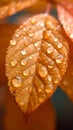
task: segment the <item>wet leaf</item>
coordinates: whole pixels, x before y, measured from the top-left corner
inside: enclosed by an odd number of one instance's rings
[[[5,85],[7,81],[6,79],[5,72],[5,58],[7,49],[9,45],[9,41],[14,31],[17,27],[18,26],[5,24],[0,24],[0,87],[3,85]]]
[[[73,43],[73,3],[68,2],[64,2],[62,3],[57,5],[58,15],[60,21],[63,26],[64,29],[67,35],[72,41]]]
[[[19,11],[28,7],[32,5],[36,2],[38,1],[36,0],[17,0],[19,1],[15,0],[1,0],[0,3],[0,18],[3,18],[14,14]]]
[[[34,17],[28,19],[20,28],[16,30],[15,34],[13,36],[12,40],[10,40],[10,45],[7,52],[6,61],[6,72],[8,79],[9,83],[8,81],[9,88],[12,94],[14,94],[16,102],[17,102],[21,109],[24,113],[29,113],[33,111],[41,104],[47,99],[52,96],[52,95],[56,89],[60,82],[66,70],[67,65],[68,53],[68,45],[66,40],[64,37],[62,29],[58,21],[51,16],[47,14],[39,14],[41,15],[32,16]]]

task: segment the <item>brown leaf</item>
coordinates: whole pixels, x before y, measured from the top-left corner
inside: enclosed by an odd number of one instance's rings
[[[68,63],[68,67],[66,73],[63,78],[61,83],[60,86],[62,89],[68,96],[71,100],[73,103],[73,41],[72,43],[70,39],[68,39],[69,45],[69,56],[68,60],[69,58]]]
[[[9,47],[7,52],[6,63],[6,72],[9,82],[8,82],[11,93],[12,93],[15,95],[15,99],[18,104],[21,108],[21,110],[25,113],[29,113],[33,111],[42,103],[49,97],[53,94],[60,82],[66,70],[67,65],[68,53],[68,46],[66,41],[63,35],[61,26],[59,24],[53,17],[47,14],[40,14],[28,19],[15,33],[13,36],[13,38],[10,42],[11,45]]]
[[[61,3],[57,5],[58,15],[60,21],[63,26],[64,29],[67,35],[72,41],[73,43],[73,3],[68,2],[65,2]]]
[[[30,12],[31,13],[35,14],[36,13],[40,13],[44,12],[49,13],[51,9],[51,3],[47,4],[47,2],[39,1],[37,3],[28,8],[28,9]]]
[[[5,24],[0,24],[0,87],[5,84],[7,80],[6,81],[5,70],[5,59],[7,47],[9,46],[9,41],[14,31],[18,26]]]
[[[32,5],[38,1],[36,0],[19,0],[21,1],[17,0],[19,1],[15,0],[8,0],[4,1],[6,0],[1,0],[0,5],[0,18],[5,18],[3,17],[9,16],[16,13],[17,12]]]

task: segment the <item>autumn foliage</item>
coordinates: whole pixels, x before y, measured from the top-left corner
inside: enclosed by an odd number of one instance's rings
[[[45,7],[46,12],[49,12],[50,14],[50,10],[55,7],[56,7],[56,9],[58,14],[57,18],[58,16],[59,25],[61,26],[62,30],[62,31],[61,35],[66,39],[68,43],[67,42],[67,46],[69,46],[69,55],[67,52],[68,60],[68,65],[65,75],[63,76],[61,84],[57,84],[57,86],[60,86],[67,94],[72,101],[73,101],[73,85],[72,87],[73,83],[73,55],[72,57],[73,53],[72,49],[73,47],[73,1],[71,0],[72,1],[68,0],[70,1],[53,0],[51,1],[49,0],[49,3],[48,2],[48,0],[43,0],[43,4],[44,2],[46,9]],[[6,51],[9,45],[9,42],[14,32],[18,26],[14,25],[0,24],[1,33],[0,36],[0,46],[1,50],[0,61],[0,77],[1,81],[0,82],[0,86],[5,85],[3,84],[7,84],[7,80],[5,74],[5,59]],[[0,6],[0,17],[1,19],[8,16],[13,14],[20,10],[29,6],[31,7],[29,8],[27,9],[30,10],[32,13],[32,9],[31,6],[34,2],[35,4],[32,6],[36,6],[36,4],[37,4],[37,8],[39,4],[38,3],[40,3],[40,7],[42,2],[41,0],[39,2],[38,0],[36,1],[34,0],[31,2],[28,1],[28,5],[26,1],[27,0],[23,0],[22,2],[21,0],[23,7],[22,5],[22,9],[19,5],[17,8],[16,2],[17,2],[16,0],[13,4],[12,1],[7,1],[5,4],[4,1],[1,1]],[[59,46],[60,41],[59,39],[57,43]],[[58,30],[56,33],[56,37],[58,32]],[[53,18],[51,20],[53,23]],[[31,100],[33,100],[32,98],[31,96]],[[54,32],[53,28],[52,31]],[[47,2],[48,3],[48,7],[47,4]],[[39,18],[40,17],[36,18],[39,19]],[[66,68],[67,67],[63,68],[66,69]],[[43,16],[44,18],[44,13]],[[43,25],[42,28],[44,27]],[[63,40],[62,43],[63,45]],[[40,69],[41,71],[41,66]],[[33,92],[34,94],[34,89]],[[24,3],[26,4],[23,4]],[[55,26],[55,23],[54,24]],[[50,26],[51,28],[51,25]],[[57,26],[56,27],[57,29]],[[41,37],[41,34],[40,35]],[[36,38],[35,39],[36,41]],[[66,54],[66,51],[65,52]],[[52,93],[53,95],[53,92]],[[35,94],[34,95],[35,97]]]

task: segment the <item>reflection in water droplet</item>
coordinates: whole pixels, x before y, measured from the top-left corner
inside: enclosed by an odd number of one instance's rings
[[[62,63],[63,59],[63,55],[58,55],[56,58],[56,63],[60,63],[58,64]]]
[[[22,78],[18,76],[12,80],[12,82],[13,86],[17,88],[22,86]]]
[[[54,49],[53,46],[51,46],[47,48],[47,53],[50,54],[52,53]]]
[[[13,66],[16,66],[17,62],[17,61],[18,60],[14,59],[10,62],[11,66],[15,67]]]
[[[26,55],[27,54],[26,50],[22,50],[21,53],[22,55]]]
[[[27,66],[27,59],[23,59],[22,61],[21,59],[21,65],[25,66],[26,64]]]
[[[14,39],[12,40],[10,40],[10,44],[14,46],[15,44],[16,46],[16,40]]]
[[[30,75],[29,74],[29,70],[27,69],[23,71],[23,75],[26,76]]]
[[[42,65],[39,65],[39,75],[44,78],[45,77],[47,76],[48,72],[46,67]]]

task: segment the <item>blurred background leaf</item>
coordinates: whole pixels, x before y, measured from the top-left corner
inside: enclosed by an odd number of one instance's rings
[[[0,24],[0,86],[2,86],[6,84],[7,80],[5,74],[5,58],[7,49],[9,45],[9,40],[11,39],[12,35],[14,32],[14,30],[19,26],[7,24]]]

